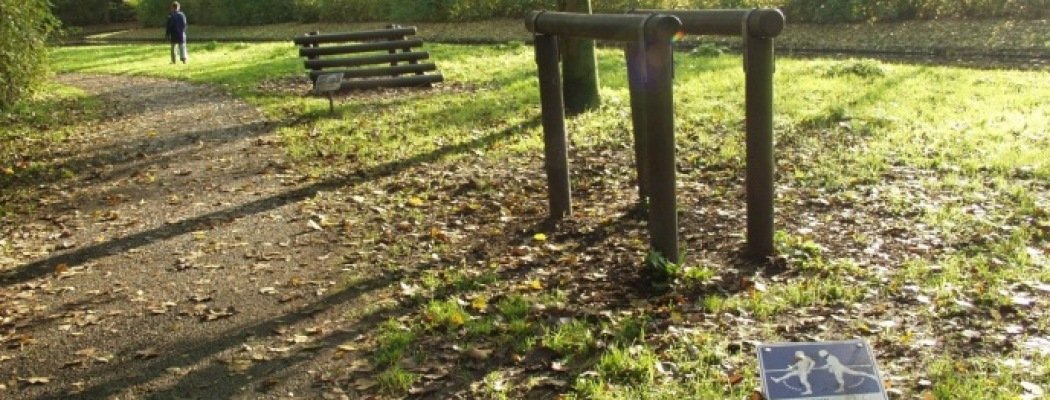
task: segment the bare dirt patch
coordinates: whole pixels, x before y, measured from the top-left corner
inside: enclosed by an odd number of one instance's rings
[[[331,249],[312,244],[313,231],[295,205],[312,193],[299,191],[301,179],[285,170],[272,127],[256,109],[211,87],[171,81],[130,77],[63,75],[59,80],[98,96],[106,103],[102,118],[77,128],[76,138],[64,144],[53,161],[76,174],[68,179],[42,183],[34,189],[39,200],[34,212],[6,222],[2,229],[16,257],[2,260],[3,286],[0,291],[3,319],[0,323],[0,385],[4,398],[65,398],[73,393],[91,397],[123,394],[138,397],[164,390],[172,395],[210,397],[215,385],[227,387],[222,393],[233,394],[238,383],[213,369],[237,370],[247,337],[273,335],[283,316],[291,321],[306,317],[304,308],[333,286],[320,267]],[[283,357],[285,353],[260,348],[249,357]],[[299,344],[290,338],[286,346]]]

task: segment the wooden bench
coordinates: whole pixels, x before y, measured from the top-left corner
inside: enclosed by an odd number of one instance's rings
[[[308,70],[311,81],[316,82],[319,75],[331,73],[343,73],[342,89],[367,89],[383,87],[401,87],[430,86],[434,83],[444,81],[440,73],[426,74],[437,69],[435,64],[419,62],[429,59],[429,53],[422,51],[413,51],[414,47],[422,46],[423,41],[419,39],[407,39],[407,37],[416,34],[416,28],[392,25],[384,29],[354,32],[323,34],[313,32],[294,38],[294,43],[300,47],[299,55],[306,58],[304,65]],[[374,66],[377,64],[389,64],[384,66]]]

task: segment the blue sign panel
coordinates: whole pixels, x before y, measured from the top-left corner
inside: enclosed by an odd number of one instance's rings
[[[787,343],[765,344],[758,346],[759,366],[766,400],[805,399],[830,400],[888,400],[872,352],[867,344],[860,340],[835,342]]]

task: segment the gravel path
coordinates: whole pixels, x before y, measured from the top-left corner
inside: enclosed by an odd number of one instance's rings
[[[58,80],[98,96],[104,103],[104,117],[83,127],[54,162],[72,172],[71,180],[40,186],[38,213],[3,231],[15,231],[7,240],[17,257],[0,261],[0,398],[227,398],[346,397],[319,384],[315,364],[346,355],[322,345],[342,342],[354,333],[329,327],[326,320],[345,318],[345,312],[370,301],[355,290],[334,290],[347,278],[339,256],[332,256],[336,242],[318,224],[320,217],[309,209],[310,198],[320,191],[284,167],[273,126],[256,109],[211,87],[147,78],[63,74]]]

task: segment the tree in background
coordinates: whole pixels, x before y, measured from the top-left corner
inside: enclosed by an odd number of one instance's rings
[[[560,43],[562,58],[563,92],[566,114],[575,115],[596,108],[600,105],[599,85],[594,41],[581,39],[562,37]],[[568,12],[591,13],[591,0],[561,0],[560,9]]]
[[[8,108],[31,92],[47,76],[47,38],[58,26],[58,21],[52,14],[48,0],[0,0],[0,109]]]
[[[135,5],[138,0],[51,0],[53,13],[60,20],[64,26],[82,26],[102,24],[133,21],[135,16]]]
[[[959,18],[999,18],[1038,19],[1050,17],[1050,0],[589,0],[287,0],[182,0],[183,9],[189,10],[196,25],[253,25],[280,22],[358,22],[362,21],[392,23],[431,22],[451,22],[497,18],[521,18],[532,10],[573,8],[601,13],[622,13],[632,8],[659,9],[749,8],[762,7],[780,7],[792,23],[888,22],[915,19]],[[68,4],[83,10],[86,4],[109,2],[113,16],[112,5],[135,6],[139,22],[146,26],[163,26],[171,0],[54,0],[60,18],[66,18],[59,6]]]

